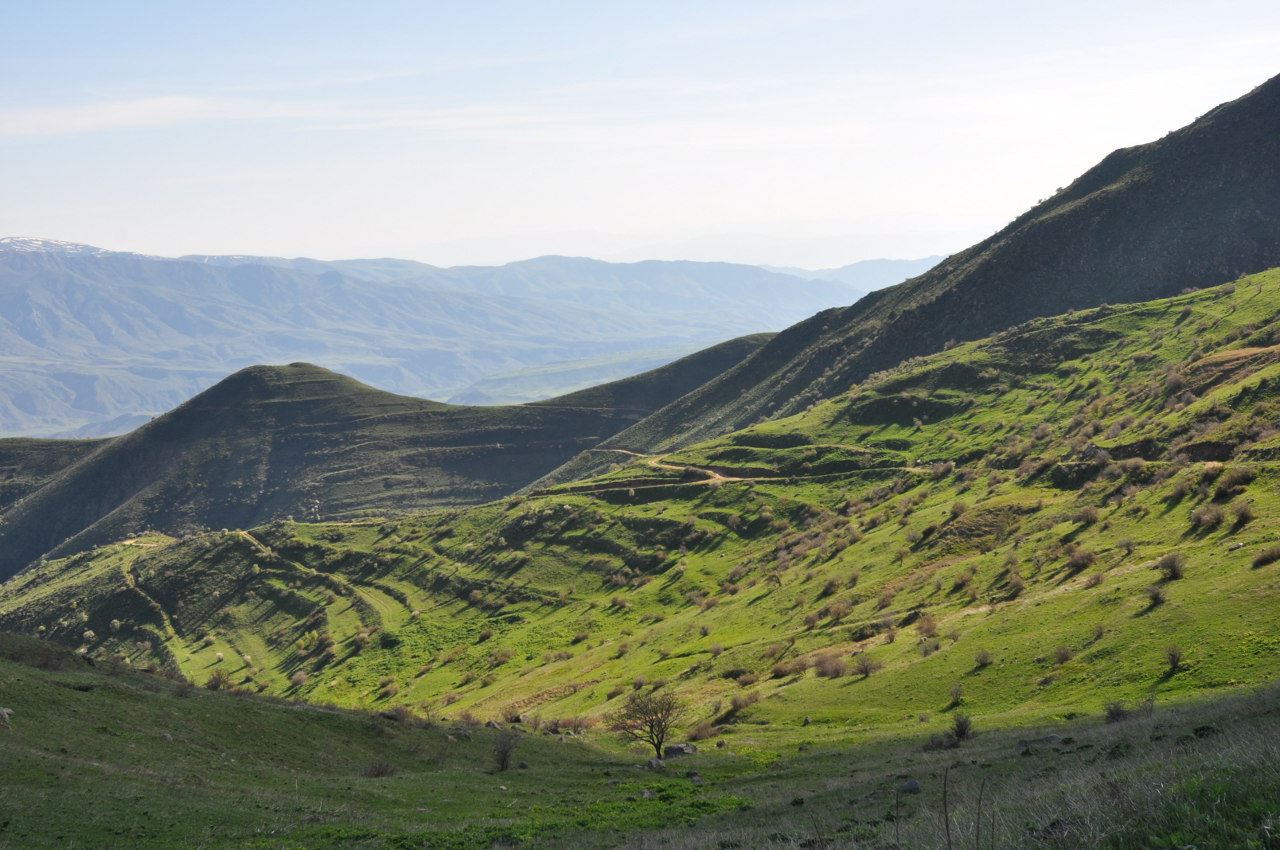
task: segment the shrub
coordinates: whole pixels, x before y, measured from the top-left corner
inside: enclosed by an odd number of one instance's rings
[[[1280,560],[1280,545],[1272,545],[1262,550],[1253,558],[1252,565],[1255,568],[1262,567]]]
[[[1071,552],[1066,565],[1068,570],[1073,572],[1077,572],[1093,564],[1096,559],[1095,553],[1082,549],[1077,549]]]
[[[702,722],[689,732],[688,739],[692,741],[704,740],[713,737],[717,734],[717,729],[711,722]]]
[[[938,633],[938,628],[935,618],[930,614],[926,614],[918,620],[915,627],[922,638],[934,638]]]
[[[714,657],[717,657],[723,653],[724,649],[721,644],[713,644],[709,649],[710,654]]]
[[[1184,557],[1179,552],[1171,552],[1160,557],[1153,568],[1160,571],[1166,581],[1178,580],[1184,577],[1185,571]]]
[[[1241,501],[1237,501],[1232,504],[1229,509],[1233,516],[1236,526],[1242,526],[1253,520],[1255,517],[1252,507],[1247,502]]]
[[[1055,648],[1053,655],[1055,662],[1060,665],[1064,664],[1071,660],[1074,656],[1073,650],[1069,646],[1061,645]]]
[[[746,687],[756,683],[759,677],[753,673],[745,673],[736,677],[735,681],[739,686]]]
[[[950,703],[951,706],[957,706],[963,703],[963,684],[960,682],[954,682],[949,691]]]
[[[215,669],[210,675],[205,685],[206,688],[213,691],[226,689],[230,689],[234,683],[230,674],[225,669]]]
[[[972,719],[967,715],[962,713],[958,713],[953,716],[952,728],[951,733],[958,741],[970,738],[973,734],[973,728]]]
[[[1151,585],[1145,589],[1144,593],[1148,598],[1150,606],[1153,607],[1163,604],[1168,600],[1164,588],[1158,585]]]
[[[804,673],[809,668],[809,662],[804,659],[792,659],[794,660],[780,662],[774,665],[770,670],[772,678],[783,678]]]
[[[1122,701],[1112,701],[1104,704],[1104,718],[1107,723],[1116,723],[1128,719],[1130,712],[1127,706]]]
[[[1183,654],[1181,648],[1175,645],[1171,645],[1166,648],[1164,652],[1165,659],[1168,665],[1168,669],[1171,674],[1176,672],[1180,669],[1183,659]]]
[[[1085,506],[1078,511],[1073,518],[1075,522],[1081,525],[1090,525],[1097,522],[1100,516],[1098,508],[1091,506]]]
[[[854,671],[865,679],[882,668],[882,663],[868,655],[864,653],[860,653],[854,660]]]
[[[1221,476],[1215,489],[1215,498],[1224,499],[1232,497],[1241,493],[1249,483],[1253,481],[1257,474],[1256,470],[1250,467],[1237,467],[1231,469]]]
[[[367,778],[385,778],[393,776],[397,773],[396,768],[388,762],[380,760],[370,764],[361,770],[361,775]]]
[[[758,691],[755,691],[745,694],[736,695],[730,699],[731,708],[735,711],[739,711],[757,703],[760,699],[760,695]]]
[[[1199,506],[1192,511],[1191,516],[1192,525],[1201,530],[1209,530],[1218,526],[1224,520],[1224,512],[1220,506],[1207,504]]]
[[[993,655],[987,650],[984,649],[977,652],[975,656],[975,666],[980,669],[988,667],[993,661]]]
[[[955,501],[950,508],[950,516],[952,520],[958,519],[960,517],[968,511],[969,507],[964,501]]]
[[[839,678],[847,675],[849,668],[848,663],[842,658],[836,655],[827,655],[819,658],[815,664],[818,675],[825,678]]]
[[[520,735],[512,730],[502,730],[495,736],[493,748],[494,764],[496,769],[500,772],[507,771],[511,765],[512,758],[520,742]]]

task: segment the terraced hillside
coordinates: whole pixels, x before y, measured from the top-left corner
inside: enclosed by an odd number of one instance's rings
[[[595,480],[464,510],[334,524],[285,522],[176,540],[142,537],[45,565],[7,582],[0,597],[0,628],[41,634],[95,656],[168,663],[201,682],[215,675],[235,687],[349,706],[409,706],[435,714],[599,720],[635,690],[670,689],[693,705],[687,725],[731,742],[799,734],[815,741],[946,730],[962,712],[988,728],[1043,723],[1151,697],[1161,702],[1269,682],[1280,659],[1280,499],[1276,498],[1280,431],[1280,270],[1200,292],[1033,321],[991,338],[907,362],[799,415],[662,456],[615,455],[616,468]]]
[[[726,342],[641,375],[531,405],[463,407],[387,393],[309,364],[246,368],[173,411],[124,436],[102,441],[0,440],[0,576],[9,576],[43,556],[67,555],[148,529],[180,534],[218,527],[247,527],[283,517],[326,519],[421,510],[433,505],[477,503],[507,495],[739,361],[769,337],[760,334]]]

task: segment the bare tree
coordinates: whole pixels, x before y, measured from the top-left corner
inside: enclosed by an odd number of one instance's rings
[[[631,694],[622,708],[607,717],[607,728],[627,739],[646,744],[654,748],[656,758],[662,758],[664,743],[684,711],[684,705],[674,693],[653,691],[643,692],[638,691]]]
[[[498,771],[505,771],[510,768],[512,759],[520,741],[520,735],[513,730],[503,730],[498,733],[494,740],[494,756],[495,766]]]

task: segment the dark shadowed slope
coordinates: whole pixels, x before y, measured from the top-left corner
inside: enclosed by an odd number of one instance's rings
[[[678,446],[722,434],[760,420],[796,412],[906,358],[941,350],[949,340],[971,340],[1027,319],[1107,303],[1139,301],[1228,280],[1280,264],[1280,78],[1275,78],[1236,101],[1220,106],[1187,127],[1152,143],[1114,152],[1079,179],[990,238],[950,258],[920,277],[870,295],[850,307],[825,311],[780,333],[771,343],[732,370],[605,444],[640,451]],[[591,464],[580,461],[557,478],[580,476]]]
[[[0,577],[8,577],[45,554],[67,554],[151,528],[177,533],[211,527],[247,528],[279,517],[336,518],[483,502],[509,494],[735,364],[768,339],[766,334],[727,342],[646,374],[539,404],[498,407],[462,407],[387,393],[310,364],[250,367],[235,374],[167,414],[122,437],[101,441],[0,441],[0,463],[14,457],[12,497],[26,496],[0,515]],[[32,445],[42,450],[45,466],[36,469]]]

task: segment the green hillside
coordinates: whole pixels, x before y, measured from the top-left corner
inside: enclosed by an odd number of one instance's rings
[[[1279,271],[1202,292],[1031,322],[993,338],[905,364],[807,412],[663,457],[617,456],[618,468],[597,480],[471,509],[335,525],[283,523],[174,541],[145,537],[49,564],[9,581],[0,600],[0,628],[39,633],[97,655],[169,661],[201,682],[217,669],[252,689],[349,706],[426,705],[436,712],[598,718],[636,687],[678,690],[715,731],[789,734],[807,716],[813,740],[844,739],[909,728],[940,729],[961,709],[991,727],[1039,723],[1100,711],[1108,701],[1179,698],[1268,682],[1280,660],[1280,615],[1275,606],[1280,529],[1276,492]]]
[[[310,364],[245,369],[128,435],[103,441],[0,440],[0,576],[10,576],[38,558],[70,554],[147,530],[184,534],[220,527],[248,527],[279,518],[322,519],[409,512],[433,506],[482,502],[510,494],[586,449],[732,366],[769,338],[756,335],[726,342],[638,376],[536,404],[501,407],[454,406],[384,392]]]

